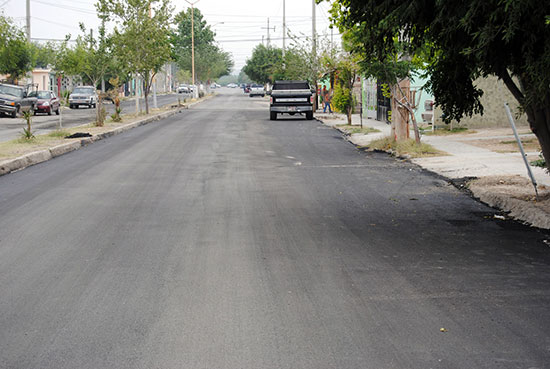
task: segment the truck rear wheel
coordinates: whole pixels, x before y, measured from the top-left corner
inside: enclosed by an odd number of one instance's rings
[[[270,112],[270,120],[276,120],[277,118],[277,113],[275,112]]]
[[[309,111],[307,112],[306,113],[306,119],[308,120],[312,120],[313,118],[313,112]]]

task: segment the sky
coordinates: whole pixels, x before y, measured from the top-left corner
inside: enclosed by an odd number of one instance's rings
[[[216,39],[221,48],[231,53],[235,62],[234,73],[238,73],[251,55],[254,46],[262,42],[262,35],[266,44],[267,36],[267,23],[269,17],[271,44],[282,48],[282,38],[283,0],[199,0],[195,5],[203,14],[216,33]],[[75,36],[80,32],[78,23],[83,22],[87,27],[97,27],[99,23],[95,14],[95,0],[31,0],[31,38],[36,39],[63,39],[68,34]],[[286,21],[288,30],[299,37],[312,36],[312,0],[286,0]],[[0,11],[12,18],[21,26],[25,27],[26,7],[26,0],[0,0]],[[325,2],[316,6],[316,28],[318,34],[330,36],[328,13],[329,3]],[[190,6],[185,0],[171,0],[177,12]],[[338,37],[336,28],[333,32],[335,43]]]

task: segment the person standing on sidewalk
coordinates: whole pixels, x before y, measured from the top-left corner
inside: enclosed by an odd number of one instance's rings
[[[330,113],[332,114],[331,103],[331,96],[330,91],[326,90],[326,85],[323,89],[323,106],[324,104],[323,112],[326,113],[326,108],[328,107]]]

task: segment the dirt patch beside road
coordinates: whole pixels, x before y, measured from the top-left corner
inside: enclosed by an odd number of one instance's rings
[[[468,188],[472,191],[473,195],[489,205],[500,209],[509,213],[509,216],[516,219],[537,227],[546,229],[550,229],[550,188],[542,185],[538,186],[539,195],[538,200],[535,196],[534,188],[529,180],[519,176],[490,176],[473,180],[468,184]]]
[[[517,142],[513,136],[508,139],[486,139],[474,140],[468,141],[468,144],[483,148],[499,153],[509,153],[520,152]],[[522,143],[525,151],[530,152],[541,151],[540,145],[537,139],[533,137],[527,138],[522,138]]]

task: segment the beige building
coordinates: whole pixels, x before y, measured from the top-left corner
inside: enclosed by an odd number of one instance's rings
[[[517,100],[512,95],[506,86],[503,81],[494,76],[490,76],[486,78],[480,78],[475,82],[476,86],[484,91],[481,101],[484,108],[483,115],[476,114],[471,117],[464,117],[460,122],[460,126],[465,126],[469,128],[509,127],[509,123],[504,106],[505,101],[510,105],[517,126],[524,126],[528,125],[527,118],[525,114],[518,115],[519,111]],[[436,107],[436,125],[443,125],[442,120],[440,118],[442,113],[440,109]]]
[[[32,72],[32,83],[37,85],[38,90],[52,90],[51,70],[49,69],[34,69]]]

